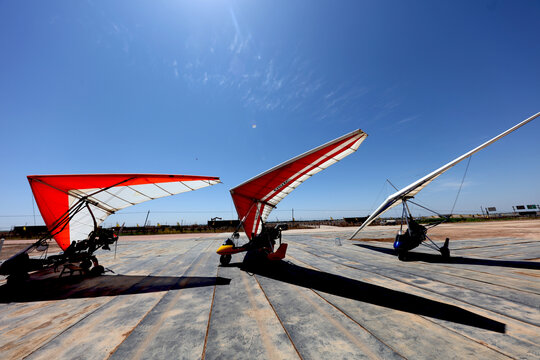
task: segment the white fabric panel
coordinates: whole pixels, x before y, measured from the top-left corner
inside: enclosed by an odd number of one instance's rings
[[[100,190],[100,188],[92,188],[88,189],[78,189],[70,190],[69,193],[70,193],[81,196],[87,196],[91,194]]]
[[[71,241],[76,240],[76,241],[83,240],[87,238],[90,232],[94,230],[93,220],[91,215],[87,208],[85,207],[72,218],[69,225],[70,231],[70,237]],[[109,214],[103,210],[94,206],[90,205],[90,207],[96,219],[96,222],[98,226],[102,223]]]
[[[199,189],[210,185],[212,184],[208,181],[198,180],[194,181],[190,181],[184,182],[185,185],[193,189]]]
[[[88,191],[84,190],[89,194],[94,194],[90,198],[99,202],[109,209],[110,207],[113,212],[118,210],[134,204],[149,200],[149,198],[138,193],[132,189],[128,187],[122,186],[117,187],[109,189],[106,191],[96,192],[99,190]]]
[[[177,181],[169,183],[151,184],[146,184],[127,186],[118,186],[96,194],[91,198],[103,203],[114,211],[122,209],[131,205],[136,204],[153,199],[168,196],[179,193],[193,190],[212,185],[211,182],[201,181],[194,181],[180,182]],[[76,191],[87,195],[95,193],[100,189],[86,189]],[[214,184],[219,182],[215,181]]]
[[[357,139],[355,144],[352,145],[354,146],[351,146],[352,152],[356,151],[359,147],[362,142],[363,142],[363,138],[359,139]]]
[[[301,176],[295,181],[302,183],[306,180],[310,178],[311,176],[307,174]]]
[[[160,187],[166,191],[170,192],[172,194],[177,194],[189,191],[191,191],[191,188],[190,188],[183,183],[178,181],[173,182],[156,184]]]
[[[335,159],[339,161],[341,160],[347,156],[351,154],[357,150],[348,149],[350,150],[345,150],[345,151],[335,156],[334,159]]]
[[[73,206],[76,201],[78,201],[78,198],[68,195],[68,205],[70,209]]]
[[[273,198],[267,202],[275,206],[278,203],[285,197],[288,193],[283,192],[277,195]]]
[[[264,209],[263,213],[261,217],[262,221],[265,222],[266,222],[266,220],[273,209],[273,208],[269,206],[265,206]]]
[[[295,180],[296,181],[292,182],[288,188],[290,188],[290,191],[286,191],[289,189],[285,189],[284,192],[288,192],[287,193],[293,190],[299,186],[302,182],[303,181]]]
[[[108,208],[110,207],[112,211],[117,211],[134,204],[125,200],[121,193],[115,189],[110,189],[106,192],[101,192],[91,197],[96,200],[97,200],[101,203],[105,204]]]
[[[260,221],[257,225],[257,220],[261,214],[261,203],[257,203],[255,218],[255,222],[256,226],[253,231],[255,234],[259,234],[261,227],[261,223]]]
[[[98,203],[109,212],[97,206],[90,205],[98,226],[112,213],[132,205],[157,198],[159,198],[193,190],[219,183],[220,182],[215,180],[207,181],[198,180],[194,181],[186,181],[182,182],[175,180],[169,183],[151,184],[146,184],[127,186],[119,186],[111,188],[105,191],[98,191],[102,189],[71,190],[68,197],[69,207],[73,206],[81,197],[88,196],[92,200]],[[94,230],[94,225],[92,216],[86,207],[73,216],[69,224],[70,230],[70,239],[79,241],[87,238],[90,232]]]
[[[128,187],[134,191],[139,193],[141,194],[135,195],[136,196],[142,196],[141,193],[142,194],[153,199],[169,196],[170,194],[158,187],[154,184],[144,184],[140,185],[133,185]],[[139,201],[134,201],[132,202],[139,203],[147,200],[143,200]]]
[[[101,204],[106,208],[112,211],[116,211],[123,208],[134,204],[127,202],[124,198],[120,199],[117,195],[120,189],[113,188],[108,190],[108,192],[102,192],[96,193],[102,189],[96,188],[92,189],[70,190],[69,193],[79,197],[86,196],[90,196],[89,198]],[[91,194],[96,194],[91,196]]]
[[[334,158],[330,158],[330,159],[320,165],[319,164],[319,168],[325,169],[334,164],[338,162],[339,161]]]

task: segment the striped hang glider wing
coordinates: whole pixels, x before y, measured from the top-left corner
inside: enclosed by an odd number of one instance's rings
[[[272,210],[279,202],[293,190],[310,177],[342,159],[356,151],[368,135],[361,130],[356,130],[285,162],[259,175],[230,190],[239,218],[242,222],[246,234],[250,240],[253,234],[258,234],[261,230],[264,223]]]
[[[514,131],[539,116],[540,116],[540,113],[537,113],[488,141],[466,153],[443,166],[395,193],[389,196],[361,225],[349,239],[353,239],[361,230],[367,226],[374,220],[388,210],[402,203],[402,201],[413,197],[420,191],[439,176],[454,166],[458,163]]]
[[[180,175],[128,174],[92,174],[88,175],[37,175],[27,176],[37,204],[47,227],[58,244],[64,250],[70,245],[71,241],[86,239],[94,227],[94,219],[98,226],[110,215],[121,209],[146,201],[189,191],[216,184],[220,182],[219,177]]]

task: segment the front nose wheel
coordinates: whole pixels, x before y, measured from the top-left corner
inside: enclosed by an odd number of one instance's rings
[[[229,253],[228,255],[221,255],[220,258],[220,263],[223,265],[228,265],[230,262],[232,257]]]

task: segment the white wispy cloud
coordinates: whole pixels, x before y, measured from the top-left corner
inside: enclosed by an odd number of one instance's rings
[[[439,187],[447,189],[459,189],[460,185],[463,188],[469,187],[473,185],[473,182],[469,181],[464,181],[462,184],[461,181],[453,180],[454,181],[450,180],[448,181],[442,182],[438,184],[440,186]]]
[[[465,181],[461,184],[461,179],[449,179],[447,180],[443,180],[435,181],[426,188],[423,192],[425,195],[429,195],[431,193],[439,193],[443,192],[451,195],[451,194],[455,195],[461,186],[462,190],[476,186],[476,184],[472,181]]]
[[[209,39],[207,44],[193,45],[194,38],[187,39],[180,58],[174,59],[172,68],[175,77],[179,77],[192,87],[206,86],[206,90],[236,92],[243,106],[258,111],[273,111],[279,109],[285,109],[289,111],[305,111],[314,112],[313,103],[321,113],[333,107],[338,111],[340,104],[354,102],[364,90],[358,88],[348,93],[338,88],[331,91],[325,88],[325,81],[313,69],[312,60],[289,54],[282,56],[269,56],[263,51],[264,47],[256,42],[248,31],[243,29],[234,11],[230,9],[230,18],[233,26],[232,33],[216,34]]]
[[[178,79],[179,74],[178,69],[178,63],[176,59],[173,62],[172,67],[173,65],[173,71],[176,79],[177,77]]]
[[[320,102],[322,106],[319,111],[317,118],[320,121],[338,117],[339,117],[345,121],[349,120],[347,118],[343,118],[345,113],[350,114],[356,111],[350,111],[357,107],[360,99],[370,91],[366,87],[355,85],[357,86],[347,87],[342,84],[323,95]],[[322,84],[318,85],[322,87]]]
[[[416,115],[412,115],[414,116],[410,116],[398,121],[397,124],[402,124],[410,122],[415,120],[420,116]]]
[[[395,99],[391,99],[383,104],[383,108],[391,110],[399,106],[400,104],[400,102]]]
[[[239,25],[233,9],[230,7],[230,12],[232,21],[235,29],[235,32],[233,40],[229,46],[229,50],[234,53],[239,54],[246,50],[250,41],[252,37],[249,33],[245,37],[240,30],[240,26]]]
[[[121,24],[116,24],[118,23],[111,22],[112,29],[113,29],[112,33],[117,40],[122,43],[121,48],[121,49],[125,54],[129,53],[131,41],[132,41],[132,36],[128,28]]]

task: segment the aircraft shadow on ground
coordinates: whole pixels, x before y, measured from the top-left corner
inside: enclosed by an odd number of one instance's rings
[[[540,262],[528,261],[514,261],[506,260],[484,259],[451,256],[450,258],[445,259],[439,254],[430,254],[424,253],[408,252],[404,261],[419,261],[431,263],[441,263],[454,264],[475,265],[494,266],[540,270]],[[394,249],[387,248],[364,244],[354,244],[354,245],[371,250],[391,255],[395,255]]]
[[[228,266],[237,267],[247,272],[295,285],[358,301],[372,304],[392,309],[475,327],[499,333],[505,333],[505,324],[479,315],[459,307],[394,290],[341,276],[306,268],[284,261],[278,261],[267,266],[257,267],[247,267],[242,263],[235,263]]]
[[[120,275],[103,275],[95,277],[72,276],[47,278],[42,280],[30,280],[15,287],[7,285],[0,286],[0,303],[19,302],[28,302],[52,300],[60,300],[72,298],[90,298],[106,296],[127,295],[193,288],[220,285],[229,285],[230,279],[219,277],[198,277],[148,276]]]

